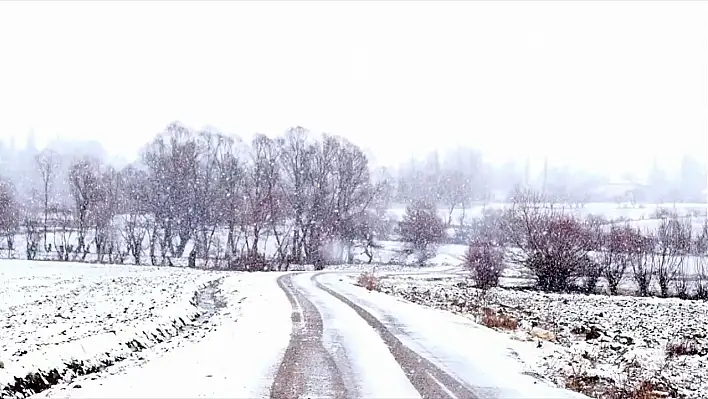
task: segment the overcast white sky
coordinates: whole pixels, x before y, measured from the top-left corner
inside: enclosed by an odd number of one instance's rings
[[[656,154],[673,160],[683,151],[705,158],[708,129],[708,4],[704,2],[510,2],[323,2],[136,2],[0,2],[0,137],[23,136],[33,127],[40,141],[58,136],[99,139],[110,152],[128,157],[173,119],[195,128],[210,125],[245,137],[255,132],[277,134],[294,125],[342,135],[374,151],[379,161],[397,162],[438,146],[475,145],[495,159],[548,153],[553,160],[601,170],[624,169],[634,162],[647,162]]]

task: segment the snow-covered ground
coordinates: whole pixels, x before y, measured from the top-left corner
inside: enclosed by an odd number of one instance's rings
[[[291,330],[290,312],[291,308],[285,296],[275,282],[282,273],[258,273],[248,274],[238,273],[225,278],[220,289],[227,306],[210,320],[211,330],[198,341],[185,344],[166,352],[145,351],[149,360],[135,367],[124,367],[109,369],[98,375],[79,378],[68,384],[60,384],[35,396],[41,398],[190,398],[259,398],[268,397],[272,378],[288,344]]]
[[[669,397],[708,398],[708,306],[707,302],[670,299],[549,294],[509,289],[493,289],[485,295],[469,286],[463,277],[448,273],[439,276],[421,275],[381,274],[381,286],[382,292],[416,303],[448,310],[478,321],[481,308],[486,307],[503,313],[519,321],[519,328],[505,333],[514,342],[513,349],[515,354],[527,367],[526,371],[542,376],[548,381],[563,387],[574,378],[600,390],[612,387],[637,384],[645,380],[653,381],[660,389],[670,387],[677,390]],[[683,341],[689,342],[698,353],[691,355],[667,357],[666,345]],[[493,342],[493,338],[485,338],[484,343]]]
[[[60,378],[34,397],[124,398],[268,397],[277,371],[292,336],[291,305],[275,281],[282,273],[204,273],[187,269],[40,263],[7,262],[1,266],[3,286],[34,287],[16,295],[2,311],[14,324],[3,332],[4,382],[33,370],[46,377],[50,368],[57,368]],[[351,270],[321,274],[313,280],[313,273],[300,273],[292,279],[295,287],[316,307],[323,324],[322,343],[338,362],[339,369],[361,397],[419,397],[382,338],[354,310],[316,285],[318,281],[340,293],[374,315],[406,345],[484,397],[555,398],[582,397],[537,380],[512,352],[518,343],[460,316],[404,302],[383,294],[369,292],[351,284],[347,276],[358,275]],[[203,284],[216,279],[221,283],[212,298],[223,304],[205,320],[194,316],[210,306],[189,301]],[[433,266],[422,268],[390,268],[393,274],[414,273],[431,276],[454,276],[458,271],[448,266]],[[67,369],[76,360],[101,366],[86,375],[77,375]],[[189,326],[179,331],[170,329],[171,324],[157,321],[182,316]],[[23,333],[24,320],[40,333],[35,337]],[[125,345],[125,339],[140,342],[143,347],[138,351]],[[4,390],[2,396],[23,396],[29,393]],[[31,348],[26,355],[13,355],[13,350]],[[154,334],[168,330],[164,339],[155,339]]]
[[[56,385],[40,394],[45,397],[266,397],[291,333],[290,305],[275,281],[282,273],[229,273],[167,267],[96,265],[56,262],[0,261],[0,350],[0,396]],[[502,281],[504,287],[482,296],[466,284],[467,272],[460,267],[465,245],[445,245],[422,267],[396,265],[404,244],[386,241],[376,253],[375,265],[330,266],[318,279],[373,314],[404,342],[457,378],[481,389],[485,394],[522,397],[568,397],[553,387],[564,387],[571,378],[602,388],[647,379],[665,383],[689,398],[708,398],[708,345],[708,306],[706,302],[575,295],[553,295],[510,288],[529,281],[522,269],[508,268]],[[411,388],[403,384],[381,388],[377,375],[366,377],[365,370],[380,370],[380,375],[400,375],[383,372],[393,360],[385,357],[376,335],[350,308],[316,288],[306,272],[293,279],[294,285],[308,296],[322,315],[328,351],[346,353],[347,368],[357,376],[358,392],[395,396]],[[498,309],[519,320],[519,329],[500,333],[477,324],[480,306]],[[383,293],[369,292],[352,284],[361,271],[374,269],[383,279]],[[698,354],[666,358],[666,345],[684,339],[697,349]],[[31,377],[37,371],[46,383]]]
[[[572,392],[556,388],[531,376],[510,350],[518,343],[462,317],[400,301],[384,294],[372,293],[352,285],[342,273],[323,274],[312,280],[313,273],[302,273],[293,278],[294,285],[317,309],[323,321],[322,344],[334,358],[346,381],[352,386],[359,397],[376,398],[399,397],[420,397],[377,333],[353,309],[316,286],[315,280],[341,293],[376,316],[405,344],[459,380],[470,386],[483,398],[585,398]],[[280,273],[258,273],[226,278],[221,287],[228,306],[212,319],[217,328],[199,341],[156,356],[143,365],[105,373],[98,378],[82,377],[69,384],[60,384],[36,397],[111,398],[115,397],[136,398],[250,397],[257,398],[269,397],[271,383],[290,339],[290,305],[274,281]],[[445,273],[445,269],[437,268],[429,271]]]
[[[169,268],[93,265],[69,263],[11,261],[0,261],[0,355],[0,394],[4,395],[18,392],[22,395],[41,389],[60,380],[70,380],[76,375],[106,367],[141,350],[169,340],[184,331],[186,326],[199,322],[204,315],[214,311],[219,288],[216,283],[223,274],[212,272],[202,272],[180,268]],[[35,373],[42,375],[41,379],[33,378]]]
[[[318,280],[328,287],[341,294],[374,316],[407,347],[420,354],[458,380],[472,387],[475,393],[482,398],[583,398],[586,397],[560,388],[537,379],[533,368],[526,367],[515,351],[522,347],[520,343],[460,316],[399,300],[387,295],[366,290],[353,284],[356,275],[339,275],[335,273],[319,275]]]

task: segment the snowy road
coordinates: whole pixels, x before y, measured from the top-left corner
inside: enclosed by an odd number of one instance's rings
[[[362,308],[335,291],[318,283],[316,274],[285,275],[278,280],[293,304],[294,328],[291,343],[273,385],[272,398],[295,397],[334,397],[338,398],[377,397],[470,398],[477,398],[476,394],[467,386],[405,346],[378,320]],[[309,372],[315,375],[302,375]],[[387,369],[379,370],[383,365]],[[366,356],[361,355],[366,350]]]
[[[70,385],[53,388],[38,395],[43,397],[142,398],[172,397],[267,398],[490,398],[584,398],[584,396],[549,386],[526,374],[511,352],[506,337],[478,325],[463,317],[413,304],[376,292],[370,292],[351,284],[351,275],[344,272],[304,273],[266,273],[243,275],[226,278],[223,285],[228,307],[216,319],[219,326],[199,342],[189,343],[138,366],[75,381]]]

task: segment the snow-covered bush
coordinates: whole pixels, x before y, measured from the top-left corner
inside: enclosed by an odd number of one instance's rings
[[[535,277],[538,288],[544,291],[555,292],[568,291],[574,283],[576,278],[580,277],[592,260],[589,255],[598,245],[597,233],[593,225],[578,220],[563,210],[547,203],[541,195],[528,191],[517,191],[504,222],[509,242],[516,250],[510,252],[512,261],[528,269]]]
[[[399,224],[400,233],[402,240],[408,244],[410,250],[418,254],[418,260],[421,264],[431,257],[435,255],[435,246],[442,241],[445,235],[445,224],[438,216],[435,204],[418,201],[408,206],[402,220]]]
[[[492,242],[485,240],[477,240],[470,245],[465,256],[464,261],[465,266],[469,269],[477,287],[481,289],[486,289],[498,286],[500,278],[504,270],[504,254],[502,248],[495,246]]]

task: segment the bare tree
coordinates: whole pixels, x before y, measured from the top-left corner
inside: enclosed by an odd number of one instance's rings
[[[54,247],[58,260],[63,261],[69,261],[69,255],[75,251],[75,249],[71,239],[75,228],[74,218],[76,214],[70,209],[62,207],[49,208],[55,219],[53,233]]]
[[[603,236],[603,226],[601,222],[597,220],[585,220],[582,224],[588,233],[587,236],[588,241],[586,247],[590,248],[592,252],[588,252],[587,256],[581,261],[580,274],[580,287],[582,292],[586,294],[591,294],[596,292],[599,280],[605,273],[605,266],[597,254],[602,252]],[[575,206],[571,204],[571,207]]]
[[[0,230],[5,238],[7,246],[8,258],[12,257],[14,249],[14,239],[19,229],[20,221],[20,212],[16,191],[13,184],[8,180],[0,177]]]
[[[696,289],[695,296],[699,299],[708,299],[708,257],[707,259],[708,251],[708,218],[703,223],[701,233],[696,235],[694,246],[696,256],[696,260],[695,264],[696,268],[695,273],[696,282],[695,291]]]
[[[243,190],[244,195],[243,214],[241,221],[241,228],[244,237],[246,249],[245,265],[247,270],[261,269],[265,268],[265,254],[259,254],[259,248],[261,237],[268,226],[273,226],[273,211],[277,211],[274,201],[274,180],[278,180],[277,148],[274,142],[264,135],[257,135],[252,142],[248,159],[244,169]]]
[[[548,202],[542,195],[526,190],[517,189],[512,198],[512,207],[508,210],[504,225],[509,243],[518,250],[510,252],[510,260],[527,268],[536,278],[538,286],[542,291],[561,292],[569,290],[575,279],[581,275],[591,260],[589,253],[595,249],[597,243],[592,230],[587,224],[580,222],[559,208]]]
[[[628,225],[620,226],[614,224],[610,226],[610,230],[602,235],[602,243],[598,254],[598,258],[603,270],[603,275],[607,281],[610,294],[616,296],[619,286],[632,262],[634,257],[638,255],[643,238],[640,232],[632,228]]]
[[[670,217],[662,217],[656,235],[652,236],[652,249],[647,255],[647,260],[652,264],[652,268],[656,273],[661,295],[663,297],[667,297],[670,284],[674,281],[684,262],[686,254],[689,252],[690,248],[692,230],[690,220],[680,220],[676,214]]]
[[[288,222],[288,218],[291,214],[286,206],[286,196],[282,180],[282,172],[280,160],[279,143],[275,139],[268,148],[267,157],[267,164],[268,164],[266,181],[267,185],[266,189],[268,193],[267,198],[267,207],[268,207],[270,230],[276,242],[276,256],[279,270],[283,270],[287,264],[287,254],[289,242],[287,238],[293,230]]]
[[[90,249],[90,242],[87,242],[87,232],[93,220],[95,220],[97,208],[105,199],[106,194],[102,190],[100,178],[100,163],[95,159],[86,157],[75,161],[71,164],[69,172],[69,178],[72,196],[74,200],[74,219],[77,232],[77,256],[80,254],[83,261],[88,254]]]
[[[243,205],[244,199],[242,187],[244,182],[244,164],[237,149],[233,143],[227,143],[227,145],[218,161],[219,186],[223,196],[219,202],[219,207],[225,223],[227,231],[227,236],[225,252],[226,263],[229,268],[237,268],[236,259],[238,252],[239,234],[237,228],[241,225],[241,221],[243,216]]]
[[[105,255],[109,254],[109,262],[112,262],[112,256],[118,244],[114,224],[119,205],[119,178],[118,173],[111,166],[100,172],[98,186],[95,188],[93,202],[91,206],[93,212],[94,238],[98,262],[103,263]]]
[[[631,258],[631,262],[634,281],[637,285],[637,291],[638,295],[644,297],[649,295],[650,290],[655,271],[655,264],[654,260],[656,255],[654,253],[656,239],[652,236],[647,234],[642,237],[641,243],[636,248],[636,252]]]
[[[449,170],[443,172],[442,182],[442,186],[438,188],[442,193],[443,201],[448,205],[448,216],[446,224],[450,227],[453,221],[453,214],[458,205],[463,213],[459,219],[461,226],[464,224],[466,210],[473,197],[472,190],[472,184],[471,180],[464,172],[457,170]]]
[[[26,213],[23,217],[23,225],[25,233],[26,250],[26,254],[27,260],[35,260],[37,255],[38,251],[39,244],[41,240],[41,234],[39,222],[35,219],[31,213]]]
[[[148,180],[147,173],[132,166],[128,166],[120,171],[117,176],[118,198],[117,208],[121,216],[119,222],[119,229],[126,247],[125,254],[132,256],[133,260],[136,265],[141,263],[141,258],[143,251],[143,243],[148,230],[146,205],[148,200],[147,185]]]
[[[334,235],[337,230],[337,225],[340,219],[336,214],[336,187],[333,175],[339,148],[339,143],[335,137],[325,135],[322,140],[313,142],[308,149],[309,168],[307,170],[305,190],[307,201],[306,205],[305,222],[301,228],[301,238],[307,262],[313,264],[316,270],[324,268],[325,256],[323,252],[325,242]]]
[[[303,234],[306,229],[305,214],[309,200],[307,196],[306,187],[310,164],[308,145],[308,132],[305,128],[297,126],[288,130],[284,136],[279,142],[280,146],[280,157],[285,187],[285,199],[293,210],[293,217],[294,221],[291,250],[293,259],[299,264],[303,261]]]
[[[201,255],[205,269],[209,265],[209,260],[215,233],[223,216],[223,210],[219,205],[219,199],[223,194],[220,184],[219,168],[220,162],[232,146],[233,140],[214,131],[206,130],[199,133],[197,142],[199,146],[198,154],[199,154],[194,196],[195,228],[195,243],[189,258],[191,267],[195,267],[196,256]]]
[[[47,244],[47,239],[48,225],[47,227],[49,205],[50,189],[53,181],[56,174],[56,170],[59,165],[59,155],[54,151],[50,149],[45,149],[35,156],[35,162],[39,171],[42,180],[43,194],[43,201],[44,221],[43,226],[45,251],[48,251]]]
[[[680,267],[676,274],[676,277],[673,282],[676,294],[680,299],[688,299],[690,294],[689,291],[689,275],[688,268],[685,261]],[[700,283],[700,278],[696,278],[697,283]]]
[[[377,240],[380,231],[385,230],[386,226],[385,225],[386,221],[379,218],[375,212],[370,211],[361,215],[355,220],[354,229],[357,238],[362,244],[364,253],[367,257],[367,263],[372,264],[374,257],[374,250],[384,248]],[[350,258],[348,262],[352,262]]]
[[[171,256],[182,257],[189,241],[194,235],[198,215],[194,212],[198,178],[199,147],[193,132],[179,123],[172,123],[143,150],[142,158],[149,174],[149,210],[157,224],[155,232],[161,235],[153,237],[152,249],[155,241],[160,244],[162,263],[171,265]]]
[[[411,246],[411,249],[419,254],[419,263],[421,264],[432,255],[432,248],[437,244],[441,242],[444,237],[445,232],[444,227],[444,222],[438,217],[436,208],[433,204],[421,202],[415,202],[406,208],[406,212],[402,220],[399,224],[400,228],[401,238]]]
[[[377,202],[383,202],[385,194],[383,190],[387,188],[387,181],[382,179],[374,184],[369,170],[368,159],[364,153],[359,147],[340,137],[335,137],[334,150],[337,154],[334,160],[335,168],[332,178],[333,184],[334,205],[332,223],[332,234],[341,244],[341,251],[347,251],[347,262],[352,262],[352,251],[355,241],[362,238],[361,232],[356,232],[357,228],[368,227],[360,221],[366,220],[370,208]],[[364,243],[371,244],[370,238],[363,234]]]

